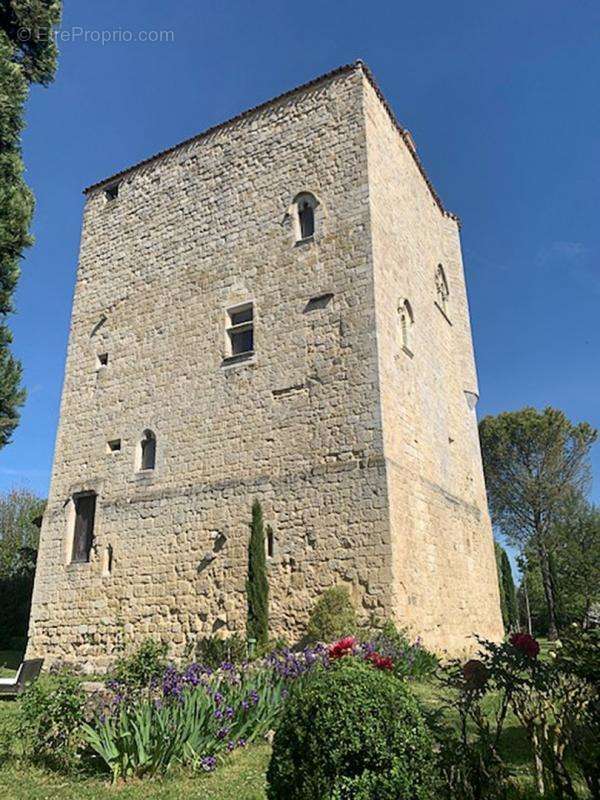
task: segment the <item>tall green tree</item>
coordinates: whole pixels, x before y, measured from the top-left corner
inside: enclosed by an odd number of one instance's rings
[[[250,537],[248,551],[248,574],[246,587],[247,599],[247,640],[254,640],[259,646],[266,645],[268,641],[268,596],[269,592],[266,563],[265,533],[262,510],[259,500],[255,500],[252,507],[252,520],[250,526]]]
[[[504,548],[496,541],[495,546],[502,615],[505,631],[517,631],[519,628],[519,615],[516,591],[510,561]]]
[[[46,502],[29,491],[22,489],[0,494],[0,649],[10,648],[13,637],[26,637],[33,587],[39,537],[39,526]]]
[[[560,599],[561,613],[565,623],[576,622],[584,625],[592,607],[600,603],[600,509],[580,498],[575,498],[574,502],[568,506],[562,519],[555,527],[552,533],[552,567],[553,577]]]
[[[8,443],[19,419],[19,410],[25,399],[25,393],[21,386],[22,369],[19,363],[12,355],[10,349],[12,337],[6,321],[9,314],[13,311],[12,298],[19,274],[19,265],[24,251],[32,242],[29,231],[34,205],[33,197],[23,178],[24,169],[21,152],[21,135],[24,125],[24,107],[30,85],[34,83],[46,85],[53,79],[56,65],[56,47],[52,33],[53,26],[60,21],[61,3],[57,0],[0,0],[0,449]]]
[[[556,638],[558,630],[556,594],[552,579],[551,558],[553,544],[552,531],[563,516],[565,507],[574,495],[584,493],[588,487],[590,474],[589,451],[598,434],[586,423],[572,424],[561,410],[550,408],[539,411],[533,408],[525,408],[519,411],[503,413],[495,417],[489,416],[483,419],[479,428],[486,484],[493,522],[509,541],[523,551],[531,547],[535,553],[540,567],[548,620],[548,636]]]

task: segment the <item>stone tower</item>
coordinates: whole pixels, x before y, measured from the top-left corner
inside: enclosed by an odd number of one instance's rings
[[[245,585],[251,504],[258,497],[275,534],[268,544],[272,634],[301,636],[311,605],[328,586],[347,584],[362,616],[388,616],[418,632],[429,646],[455,652],[467,647],[472,632],[498,639],[502,634],[496,571],[474,409],[478,393],[457,219],[444,208],[423,169],[410,134],[399,125],[365,65],[359,62],[335,70],[88,188],[51,489],[43,524],[27,654],[82,663],[98,671],[106,667],[120,642],[163,636],[177,657],[191,637],[245,630]]]

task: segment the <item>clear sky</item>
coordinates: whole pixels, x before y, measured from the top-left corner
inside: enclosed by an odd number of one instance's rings
[[[57,79],[48,89],[34,87],[28,105],[24,149],[28,180],[36,195],[35,246],[27,253],[16,298],[17,314],[11,319],[17,356],[23,361],[29,397],[12,444],[0,451],[0,490],[24,485],[46,495],[50,476],[79,243],[83,187],[339,65],[361,58],[367,62],[402,124],[412,132],[429,175],[447,207],[460,216],[481,394],[479,416],[529,405],[561,407],[571,418],[600,426],[600,224],[600,3],[583,0],[501,2],[421,0],[417,2],[300,2],[165,0],[65,1]],[[163,42],[136,41],[140,31],[172,31]],[[600,447],[594,451],[594,499],[600,502]],[[99,43],[103,31],[117,31],[110,42]]]

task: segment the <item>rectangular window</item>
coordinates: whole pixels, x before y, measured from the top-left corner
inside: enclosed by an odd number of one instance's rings
[[[228,311],[228,325],[227,332],[229,344],[229,351],[228,355],[232,357],[252,353],[254,350],[254,310],[252,302],[233,308]]]
[[[108,353],[102,353],[97,355],[97,367],[99,368],[108,366],[109,356],[108,358]]]
[[[113,453],[121,451],[121,441],[119,438],[114,440],[109,440],[107,444],[108,452]]]
[[[96,494],[90,493],[91,494],[80,495],[74,498],[75,508],[75,527],[74,531],[72,555],[71,561],[75,563],[82,563],[89,562],[91,549],[93,542],[94,527],[96,504]]]

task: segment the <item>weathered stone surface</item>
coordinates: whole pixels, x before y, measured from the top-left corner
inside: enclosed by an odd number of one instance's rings
[[[269,562],[272,635],[299,636],[317,595],[337,582],[349,584],[362,615],[392,615],[437,648],[462,649],[473,631],[495,638],[502,634],[493,550],[474,412],[465,393],[478,394],[457,223],[434,199],[408,148],[360,65],[293,93],[130,172],[122,179],[117,200],[107,201],[101,186],[88,192],[51,489],[43,525],[27,653],[53,660],[83,660],[97,671],[106,667],[124,640],[165,637],[178,657],[191,637],[245,629],[247,548],[251,503],[258,497],[275,532],[275,555]],[[69,564],[74,521],[73,494],[86,489],[98,492],[95,539],[89,564]],[[255,304],[255,357],[238,363],[225,362],[227,309],[250,300]],[[312,192],[318,199],[315,239],[296,244],[290,205],[300,191]],[[154,471],[139,473],[139,445],[146,428],[157,435],[157,459]],[[414,312],[410,354],[402,349],[397,304],[407,297]],[[443,263],[450,290],[446,316],[436,304],[435,269]],[[122,449],[111,453],[106,443],[119,439]],[[97,367],[101,353],[109,353],[108,367]],[[112,548],[112,570],[107,569],[109,544]]]

